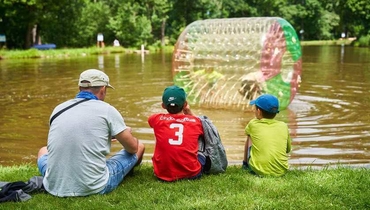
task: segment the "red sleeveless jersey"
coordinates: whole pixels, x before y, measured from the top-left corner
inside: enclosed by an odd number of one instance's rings
[[[166,181],[174,181],[180,179],[193,177],[200,173],[201,167],[197,157],[198,149],[198,140],[199,136],[203,135],[203,130],[201,122],[199,118],[195,116],[180,114],[154,114],[148,118],[149,125],[153,128],[156,140],[154,154],[152,159],[155,175],[159,178]]]

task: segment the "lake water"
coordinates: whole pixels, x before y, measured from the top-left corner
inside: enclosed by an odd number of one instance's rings
[[[84,69],[97,68],[103,70],[109,75],[115,90],[109,90],[105,101],[116,107],[124,117],[126,124],[133,128],[133,134],[141,140],[146,146],[144,161],[150,161],[153,153],[154,145],[154,137],[152,129],[148,126],[147,119],[152,113],[164,111],[161,107],[161,95],[165,87],[172,84],[171,62],[172,54],[157,54],[139,55],[141,54],[119,54],[92,56],[75,58],[8,60],[0,60],[0,78],[2,86],[0,93],[0,164],[4,166],[21,164],[30,162],[35,164],[38,149],[46,144],[50,114],[56,105],[75,96],[78,91],[77,83],[79,75]],[[303,46],[302,82],[297,95],[287,109],[282,111],[277,115],[277,119],[286,122],[289,126],[293,142],[293,150],[290,155],[290,165],[295,166],[308,166],[321,167],[330,165],[349,164],[356,166],[370,166],[370,115],[367,110],[370,106],[370,48],[356,48],[348,46]],[[225,147],[230,164],[241,164],[245,140],[244,127],[255,115],[249,110],[205,108],[193,105],[193,112],[198,115],[207,115],[218,128]],[[117,152],[120,148],[118,143],[112,143],[112,152]]]

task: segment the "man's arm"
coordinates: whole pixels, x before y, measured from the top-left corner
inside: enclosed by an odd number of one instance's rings
[[[131,128],[129,126],[128,128],[121,132],[116,135],[115,136],[115,137],[121,144],[124,147],[126,151],[132,154],[133,154],[137,153],[138,149],[138,143],[139,143],[138,139],[133,136],[131,132]]]

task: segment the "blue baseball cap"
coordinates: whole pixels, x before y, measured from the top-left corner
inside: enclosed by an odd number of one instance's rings
[[[279,102],[277,98],[273,95],[268,94],[264,94],[260,96],[257,99],[250,101],[250,105],[255,105],[262,109],[263,110],[270,113],[279,113]]]
[[[186,100],[186,94],[184,90],[184,89],[177,86],[169,86],[164,90],[162,98],[162,102],[164,103],[166,107],[169,106],[173,106],[178,105],[176,106],[182,107],[184,104]]]

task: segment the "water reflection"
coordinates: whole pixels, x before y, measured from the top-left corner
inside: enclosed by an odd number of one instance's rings
[[[27,162],[35,163],[37,150],[46,144],[49,116],[56,105],[75,96],[77,92],[78,77],[81,71],[90,68],[100,68],[110,76],[112,85],[117,89],[108,91],[106,101],[116,107],[124,117],[126,123],[133,128],[133,133],[146,144],[147,148],[144,159],[150,161],[154,148],[154,135],[147,123],[148,116],[155,112],[165,112],[161,107],[161,95],[164,88],[172,84],[171,65],[171,54],[147,54],[144,58],[139,54],[116,54],[110,55],[63,59],[11,60],[0,60],[0,79],[4,87],[0,91],[0,165],[12,165]],[[370,115],[366,111],[370,104],[370,63],[368,59],[370,55],[370,49],[354,48],[346,46],[336,47],[303,47],[303,62],[302,83],[297,95],[289,107],[278,115],[277,119],[288,123],[293,141],[293,149],[290,159],[291,165],[311,165],[318,166],[341,163],[359,165],[370,164]],[[215,109],[193,106],[194,113],[209,116],[218,128],[226,149],[230,164],[241,164],[245,140],[244,127],[254,116],[253,112],[247,110],[229,109]],[[118,151],[121,147],[116,142],[112,146],[112,152]]]
[[[98,55],[98,69],[103,70],[104,70],[104,55]]]
[[[118,69],[120,68],[120,56],[121,55],[117,54],[114,56],[115,62],[115,68]]]

